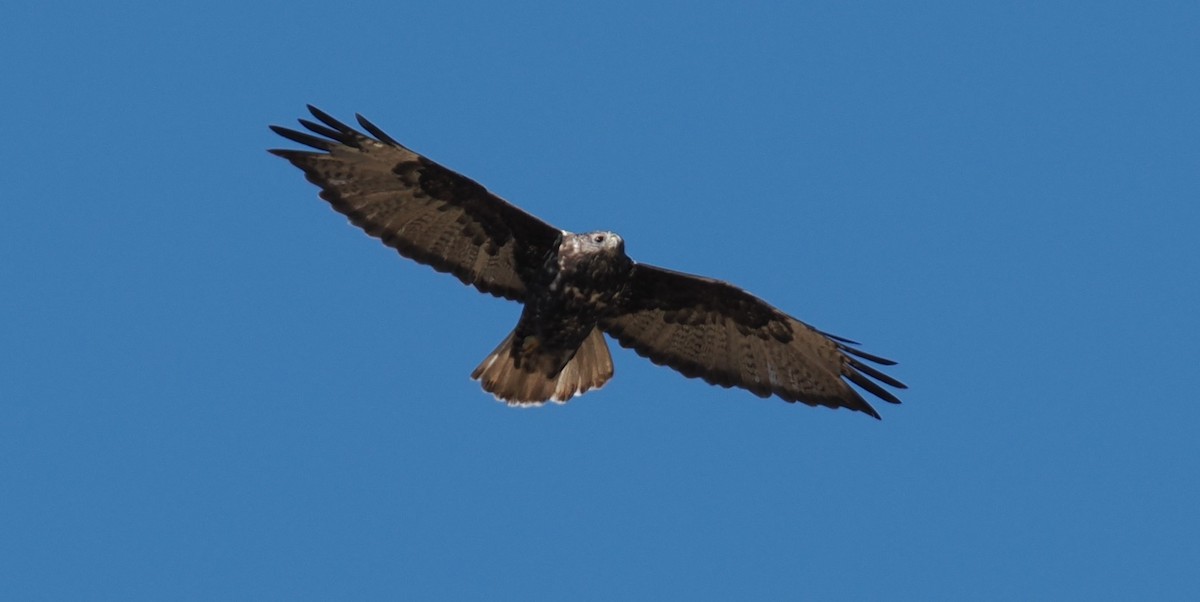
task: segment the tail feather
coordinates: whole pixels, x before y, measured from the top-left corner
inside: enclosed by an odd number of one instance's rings
[[[549,400],[562,403],[591,389],[603,386],[613,375],[613,364],[603,335],[599,329],[593,329],[573,356],[557,374],[547,374],[548,370],[543,367],[547,363],[525,358],[518,367],[512,347],[515,332],[510,334],[472,373],[472,378],[481,381],[482,387],[499,399],[513,405],[525,406],[542,404]]]

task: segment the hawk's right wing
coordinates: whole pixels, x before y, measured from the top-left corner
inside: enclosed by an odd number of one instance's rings
[[[320,196],[359,227],[407,257],[449,273],[484,292],[523,302],[529,280],[537,275],[547,254],[557,246],[560,231],[487,191],[483,186],[406,148],[359,115],[357,122],[375,138],[368,137],[311,106],[307,107],[320,123],[301,119],[300,124],[316,135],[272,125],[271,129],[281,136],[320,151],[273,149],[269,151],[284,158],[305,172],[307,179],[321,188]]]

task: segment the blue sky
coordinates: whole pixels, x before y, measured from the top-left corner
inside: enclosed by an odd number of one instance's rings
[[[3,217],[0,234],[0,599],[961,599],[1193,599],[1200,594],[1200,448],[1197,444],[1200,275],[1200,8],[1194,3],[585,3],[43,2],[7,6],[0,44]],[[399,257],[331,212],[297,170],[264,151],[285,144],[265,126],[293,124],[308,102],[344,119],[360,111],[398,139],[562,228],[621,232],[634,259],[730,280],[804,320],[901,362],[892,372],[911,386],[901,406],[880,405],[883,421],[710,387],[615,349],[616,379],[563,407],[515,411],[493,401],[467,375],[513,326],[520,310]]]

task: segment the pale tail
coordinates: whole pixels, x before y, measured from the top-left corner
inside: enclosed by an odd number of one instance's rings
[[[611,358],[603,335],[599,329],[593,329],[570,361],[555,376],[547,376],[544,370],[537,370],[537,361],[525,361],[522,369],[516,367],[512,351],[513,332],[472,372],[472,378],[481,381],[483,389],[511,405],[538,405],[550,400],[562,403],[593,388],[599,388],[611,378],[614,372]]]

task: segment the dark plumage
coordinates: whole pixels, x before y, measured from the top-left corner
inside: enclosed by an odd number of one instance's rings
[[[359,115],[358,122],[373,139],[309,106],[317,121],[299,120],[310,133],[272,126],[276,134],[317,150],[270,150],[300,168],[321,190],[320,196],[356,225],[407,257],[453,275],[481,291],[523,303],[524,309],[515,329],[471,374],[486,390],[512,405],[535,405],[550,400],[562,402],[606,383],[614,371],[602,332],[654,362],[717,385],[744,388],[764,398],[774,394],[789,402],[848,408],[880,417],[847,380],[886,402],[900,402],[879,383],[898,388],[906,386],[865,362],[891,366],[894,362],[858,350],[850,340],[824,334],[729,283],[632,262],[625,254],[623,240],[612,232],[571,233],[557,229],[488,192],[483,186],[406,148]]]

